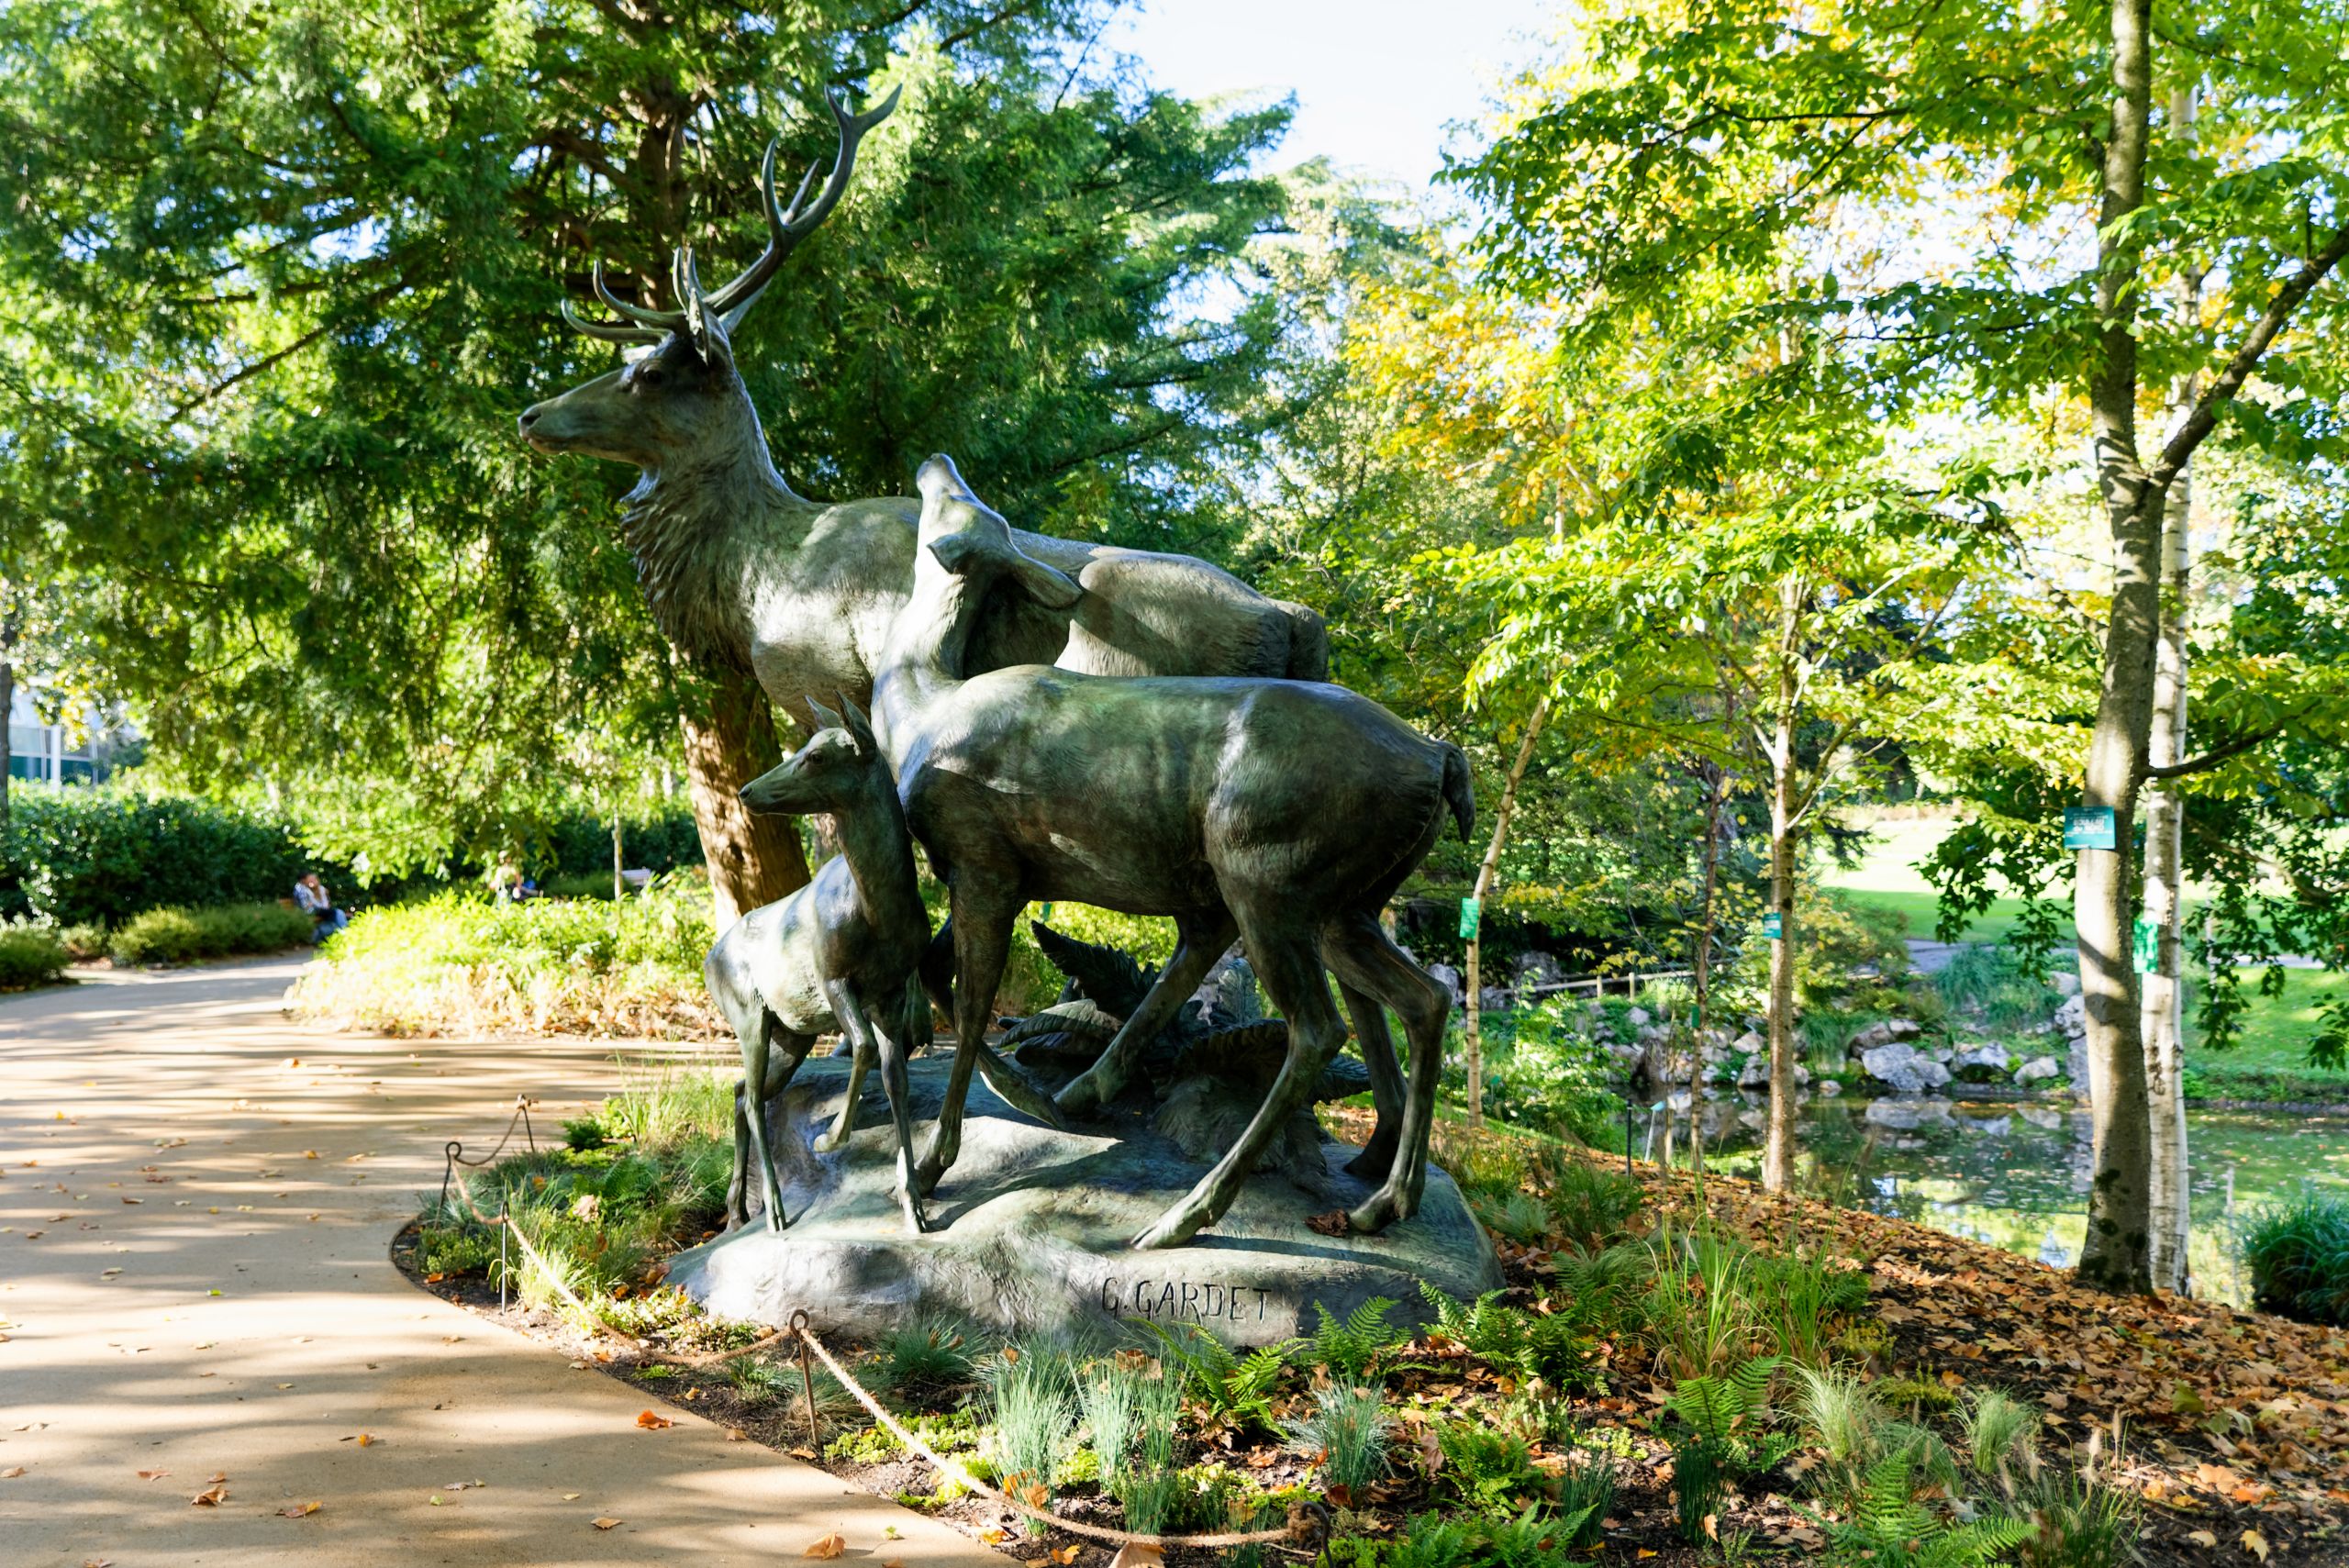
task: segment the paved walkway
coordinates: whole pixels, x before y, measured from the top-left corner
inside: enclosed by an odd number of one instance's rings
[[[838,1530],[852,1562],[997,1568],[1006,1561],[946,1528],[673,1409],[674,1429],[637,1429],[643,1396],[415,1289],[388,1262],[388,1242],[439,1179],[444,1140],[495,1140],[518,1090],[541,1097],[543,1127],[612,1084],[611,1047],[589,1042],[406,1041],[306,1031],[283,1016],[277,1001],[300,964],[280,960],[117,980],[0,1001],[0,1562],[26,1565],[375,1564],[773,1563]],[[217,1507],[191,1505],[219,1473],[228,1477]]]

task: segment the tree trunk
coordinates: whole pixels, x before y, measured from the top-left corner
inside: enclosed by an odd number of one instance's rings
[[[703,669],[707,706],[680,716],[691,802],[708,871],[717,928],[722,933],[743,913],[783,897],[808,882],[809,873],[793,817],[750,814],[739,797],[740,788],[781,761],[767,698],[749,674],[734,671]]]
[[[2148,1204],[2151,1225],[2148,1267],[2155,1288],[2183,1291],[2186,1285],[2189,1205],[2188,1152],[2182,1077],[2182,835],[2186,803],[2175,785],[2147,791],[2143,917],[2156,932],[2155,968],[2143,977],[2140,1012],[2151,1134]],[[2148,758],[2154,766],[2173,765],[2185,756],[2188,689],[2185,618],[2189,573],[2190,481],[2182,470],[2165,496],[2164,584]]]
[[[2075,917],[2090,1073],[2093,1150],[2087,1229],[2078,1270],[2082,1282],[2120,1292],[2149,1289],[2151,1126],[2131,936],[2135,795],[2149,745],[2159,610],[2158,572],[2163,499],[2149,484],[2139,456],[2135,422],[2138,373],[2133,315],[2139,264],[2127,221],[2142,206],[2151,94],[2149,0],[2111,0],[2113,97],[2099,206],[2097,307],[2104,327],[2089,399],[2099,485],[2112,537],[2114,580],[2099,701],[2091,737],[2081,804],[2112,811],[2113,847],[2080,849],[2076,877]]]
[[[1483,1059],[1481,1046],[1481,931],[1484,901],[1495,878],[1520,784],[1550,711],[1550,698],[1546,694],[1537,702],[1529,720],[1499,801],[1492,834],[1471,894],[1478,912],[1478,925],[1465,943],[1464,1064],[1467,1079],[1467,1115],[1471,1126],[1482,1126]]]
[[[2189,1286],[2190,1167],[2183,1085],[2182,845],[2186,802],[2176,785],[2156,783],[2147,794],[2143,916],[2156,932],[2155,967],[2143,978],[2140,1019],[2147,1082],[2153,1153],[2149,1171],[2150,1272],[2154,1287],[2181,1292]],[[2181,466],[2165,495],[2161,598],[2148,760],[2153,766],[2175,765],[2186,756],[2189,682],[2186,632],[2191,574],[2191,479],[2189,468]],[[2200,274],[2188,267],[2178,279],[2177,308],[2182,325],[2190,330],[2199,317]],[[2174,133],[2191,140],[2196,103],[2191,86],[2172,93],[2170,113]],[[2199,379],[2190,372],[2173,383],[2171,403],[2172,422],[2183,421],[2197,399]]]
[[[1705,1166],[1699,1107],[1705,1033],[1709,1024],[1709,971],[1716,920],[1715,913],[1720,880],[1720,825],[1730,788],[1731,773],[1724,768],[1709,768],[1705,821],[1704,875],[1691,969],[1693,995],[1690,1068],[1691,1160],[1700,1204],[1704,1194]],[[1724,722],[1734,721],[1734,695],[1728,695],[1724,705]],[[1670,1084],[1664,1084],[1668,1136]],[[1664,1165],[1671,1164],[1668,1143]]]
[[[10,814],[13,760],[12,717],[15,679],[13,662],[8,658],[0,656],[0,857],[4,857],[11,826]]]
[[[616,905],[625,897],[623,824],[616,799],[611,827],[613,885],[613,898]]]
[[[1771,909],[1778,917],[1779,932],[1770,942],[1768,1019],[1771,1077],[1768,1118],[1762,1175],[1765,1190],[1786,1192],[1793,1183],[1796,1144],[1796,1096],[1793,1003],[1794,999],[1797,772],[1795,743],[1797,692],[1796,673],[1790,651],[1781,655],[1778,705],[1772,747]]]

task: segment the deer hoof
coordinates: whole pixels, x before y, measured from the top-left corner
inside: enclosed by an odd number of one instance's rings
[[[1348,1226],[1357,1233],[1373,1234],[1384,1229],[1387,1225],[1408,1215],[1408,1207],[1400,1196],[1383,1186],[1367,1200],[1348,1214]]]

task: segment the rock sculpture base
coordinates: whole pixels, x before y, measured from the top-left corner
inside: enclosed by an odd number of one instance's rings
[[[1019,1115],[974,1080],[959,1159],[931,1200],[932,1232],[909,1235],[896,1207],[895,1151],[877,1073],[870,1075],[855,1136],[842,1151],[818,1155],[811,1143],[829,1129],[846,1089],[846,1060],[810,1060],[769,1110],[788,1229],[769,1233],[762,1220],[677,1256],[668,1277],[717,1316],[782,1327],[803,1306],[818,1329],[863,1336],[934,1313],[1017,1332],[1151,1322],[1198,1324],[1236,1347],[1276,1341],[1317,1326],[1317,1302],[1341,1316],[1382,1295],[1399,1303],[1391,1321],[1423,1322],[1430,1317],[1419,1282],[1467,1299],[1503,1284],[1494,1251],[1449,1175],[1431,1166],[1419,1214],[1377,1236],[1321,1235],[1307,1219],[1361,1202],[1372,1186],[1341,1172],[1356,1150],[1332,1141],[1318,1193],[1278,1173],[1256,1175],[1219,1224],[1181,1248],[1137,1252],[1127,1244],[1206,1172],[1137,1112],[1060,1133]],[[948,1062],[933,1058],[910,1063],[918,1150],[941,1100]]]

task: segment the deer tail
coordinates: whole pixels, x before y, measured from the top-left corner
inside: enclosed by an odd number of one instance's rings
[[[1458,826],[1464,842],[1473,842],[1475,803],[1472,776],[1464,753],[1457,747],[1447,742],[1438,742],[1443,753],[1442,790]]]

